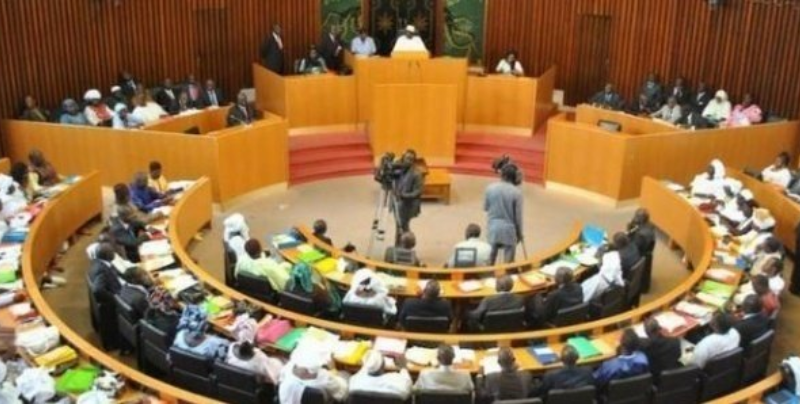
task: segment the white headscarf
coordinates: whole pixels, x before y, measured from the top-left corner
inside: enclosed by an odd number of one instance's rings
[[[726,178],[725,181],[725,187],[729,189],[731,193],[735,196],[739,194],[742,190],[743,189],[743,185],[741,181],[731,178]]]
[[[720,159],[714,159],[711,163],[712,168],[714,169],[714,173],[713,178],[715,180],[724,180],[726,177],[726,170],[724,165]]]
[[[364,356],[362,360],[362,370],[371,375],[377,374],[383,367],[383,357],[381,353],[374,350],[369,350]]]
[[[239,236],[248,241],[250,237],[249,232],[249,228],[243,215],[238,213],[236,213],[231,215],[224,220],[224,232],[223,237],[224,241],[229,242],[234,236]]]
[[[363,268],[356,272],[353,277],[350,288],[350,292],[355,293],[362,287],[366,289],[374,292],[377,294],[387,294],[388,290],[382,280],[381,280],[376,276],[375,272],[368,268]]]
[[[102,95],[100,91],[96,89],[92,89],[87,91],[84,95],[84,99],[85,101],[98,100],[102,99]]]

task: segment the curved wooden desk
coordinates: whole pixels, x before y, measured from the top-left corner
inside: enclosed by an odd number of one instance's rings
[[[457,344],[481,344],[495,346],[509,346],[518,342],[543,341],[553,345],[555,350],[561,343],[563,338],[587,332],[593,337],[617,337],[620,333],[619,327],[641,322],[648,316],[668,309],[682,299],[702,280],[713,259],[714,243],[709,227],[702,216],[689,203],[657,181],[649,179],[644,181],[643,205],[649,209],[654,223],[684,249],[695,269],[693,273],[667,294],[636,309],[613,317],[569,327],[517,333],[472,335],[410,333],[393,330],[365,328],[311,317],[287,311],[275,306],[258,301],[232,289],[210,274],[191,258],[186,249],[194,236],[211,222],[212,213],[210,188],[208,180],[203,178],[187,191],[175,207],[170,218],[169,237],[176,255],[185,268],[207,286],[232,299],[243,300],[259,305],[269,313],[292,321],[301,326],[312,326],[337,332],[344,338],[365,337],[378,337],[401,338],[417,342],[429,342]],[[521,364],[527,369],[543,369],[532,357],[528,356]]]
[[[778,372],[759,382],[737,392],[709,402],[709,404],[761,404],[764,396],[768,392],[780,385],[782,381],[782,375]]]
[[[93,345],[72,329],[50,306],[43,296],[39,288],[39,278],[47,269],[52,259],[56,257],[65,242],[83,226],[102,214],[102,202],[100,177],[98,173],[90,173],[48,203],[33,224],[23,247],[22,266],[23,280],[32,303],[46,321],[57,328],[64,339],[70,344],[83,356],[122,376],[131,382],[150,390],[164,401],[208,404],[217,402],[212,399],[188,392],[146,375],[118,361]]]
[[[10,172],[11,167],[11,163],[10,159],[6,158],[2,158],[1,160],[0,158],[0,173],[8,175]]]

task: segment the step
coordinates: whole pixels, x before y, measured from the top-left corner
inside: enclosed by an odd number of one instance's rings
[[[527,138],[490,134],[468,133],[460,133],[457,137],[457,146],[466,145],[472,145],[490,148],[502,148],[508,150],[516,149],[526,151],[544,151],[546,147],[546,139],[537,137]]]
[[[373,165],[371,163],[359,162],[354,163],[322,163],[314,165],[306,165],[294,168],[290,168],[290,179],[329,174],[352,171],[367,173],[371,174],[374,169]]]
[[[345,147],[295,151],[290,152],[290,164],[323,163],[331,162],[342,163],[351,162],[355,160],[368,162],[372,163],[373,157],[369,148],[350,146]]]
[[[351,171],[346,171],[332,172],[324,174],[310,175],[309,176],[297,177],[298,178],[292,177],[290,180],[290,185],[294,186],[314,182],[327,180],[331,179],[342,178],[365,175],[371,175],[373,171],[358,171],[355,170]]]
[[[505,154],[509,155],[514,161],[521,163],[543,163],[546,157],[544,153],[535,152],[517,153],[489,153],[482,151],[471,149],[459,149],[456,150],[456,159],[465,158],[484,161],[490,164],[501,156]]]
[[[357,133],[353,132],[351,133],[308,135],[290,137],[289,142],[290,151],[330,148],[343,146],[360,145],[365,145],[369,148],[369,139],[367,135],[363,133]]]

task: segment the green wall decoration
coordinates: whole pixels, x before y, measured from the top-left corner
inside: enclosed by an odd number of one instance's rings
[[[484,24],[486,0],[446,0],[445,12],[444,43],[444,53],[449,56],[460,57],[467,57],[471,63],[482,62],[484,50]]]
[[[361,0],[322,0],[322,21],[323,31],[332,25],[339,25],[342,29],[342,38],[345,44],[349,45],[351,40],[357,35],[359,27],[361,27],[361,10],[362,12]]]

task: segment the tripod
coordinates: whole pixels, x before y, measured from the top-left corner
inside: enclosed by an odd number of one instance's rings
[[[382,183],[382,190],[379,194],[376,205],[372,226],[370,240],[367,251],[370,256],[377,257],[374,253],[373,248],[385,242],[386,232],[385,226],[389,212],[394,215],[395,222],[398,227],[400,222],[398,212],[398,208],[395,189],[396,184],[393,180],[390,185],[387,183]]]

